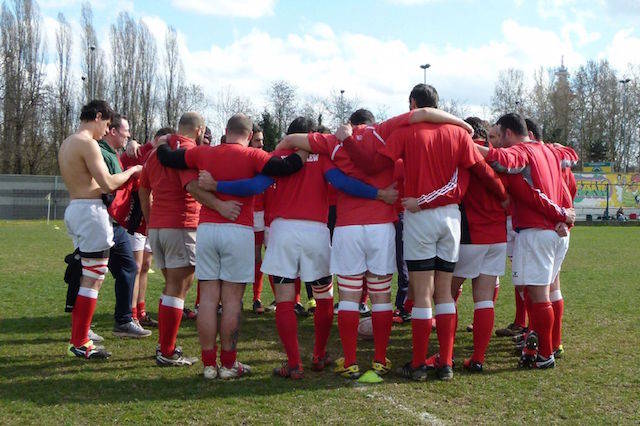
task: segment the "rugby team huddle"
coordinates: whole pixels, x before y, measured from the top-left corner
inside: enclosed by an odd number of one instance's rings
[[[473,282],[473,354],[463,362],[463,369],[481,373],[494,324],[494,305],[508,256],[511,260],[516,307],[516,320],[496,334],[513,336],[520,354],[520,368],[550,369],[562,354],[562,317],[564,308],[558,275],[569,244],[569,230],[575,219],[573,204],[576,189],[571,167],[579,159],[571,148],[543,142],[536,123],[516,113],[503,114],[493,126],[474,116],[463,120],[438,109],[438,94],[432,86],[419,83],[409,94],[410,111],[377,124],[370,111],[360,108],[332,134],[316,129],[311,120],[297,117],[273,153],[264,152],[261,129],[242,113],[229,118],[222,143],[216,146],[206,144],[204,119],[197,112],[184,112],[177,130],[163,129],[140,149],[138,164],[118,173],[109,173],[97,141],[124,121],[103,101],[92,101],[82,108],[80,129],[61,144],[59,166],[72,200],[65,213],[65,222],[82,262],[82,277],[72,313],[72,334],[67,354],[86,359],[108,358],[111,354],[90,339],[90,328],[100,286],[107,271],[115,226],[101,197],[133,181],[145,221],[150,251],[166,281],[158,309],[157,365],[188,366],[198,362],[176,345],[185,297],[195,274],[198,281],[197,324],[205,379],[233,379],[250,373],[252,368],[236,359],[245,285],[254,281],[254,311],[261,312],[262,273],[268,275],[275,297],[275,324],[288,360],[273,374],[294,380],[305,377],[298,341],[297,308],[301,281],[313,291],[314,343],[310,369],[319,372],[330,366],[341,376],[355,380],[363,376],[356,357],[363,291],[370,299],[374,354],[368,374],[378,380],[393,369],[386,352],[395,316],[390,294],[394,272],[408,279],[408,291],[400,300],[402,318],[412,323],[412,358],[396,371],[403,377],[424,382],[432,369],[441,381],[453,378],[453,349],[458,320],[456,303],[466,278]],[[326,350],[334,319],[334,282],[338,285],[337,326],[343,355],[335,360]],[[436,330],[439,346],[437,354],[427,355],[431,329]],[[335,193],[335,227],[327,227],[331,194]]]

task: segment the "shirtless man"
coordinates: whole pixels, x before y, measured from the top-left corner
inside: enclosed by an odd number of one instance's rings
[[[65,225],[81,257],[82,267],[82,275],[80,287],[72,313],[72,335],[66,354],[86,359],[104,359],[112,355],[102,347],[96,347],[88,337],[88,333],[96,305],[98,293],[106,273],[110,249],[113,244],[113,231],[107,208],[102,202],[101,195],[115,190],[125,183],[130,177],[140,172],[142,166],[135,166],[122,173],[110,175],[97,142],[105,135],[114,112],[106,101],[94,100],[82,107],[80,118],[81,122],[76,132],[68,137],[61,145],[58,156],[60,171],[69,193],[71,201],[65,212]]]

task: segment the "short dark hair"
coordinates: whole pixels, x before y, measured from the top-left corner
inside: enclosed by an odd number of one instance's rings
[[[414,86],[410,94],[409,99],[413,99],[415,103],[418,108],[428,107],[437,108],[439,102],[439,98],[438,94],[436,90],[433,86],[421,83]]]
[[[291,134],[300,133],[309,133],[315,130],[316,124],[314,120],[307,117],[299,116],[292,121],[289,126],[286,132],[287,135]]]
[[[246,115],[241,113],[237,113],[232,116],[228,121],[226,127],[226,132],[237,135],[249,135],[252,131],[253,127],[253,123],[251,119]]]
[[[542,132],[541,132],[539,124],[532,119],[526,117],[525,121],[528,132],[529,130],[533,135],[535,140],[540,141],[542,140]]]
[[[488,136],[488,123],[484,120],[480,119],[479,117],[471,116],[472,117],[467,117],[464,121],[468,123],[473,128],[474,132],[474,139],[480,139],[487,140]]]
[[[262,133],[263,131],[262,127],[259,124],[255,123],[253,125],[253,130],[252,130],[254,134],[257,133]]]
[[[222,144],[226,143],[226,136],[227,135],[223,134],[220,139],[220,143]]]
[[[179,120],[178,127],[179,131],[193,132],[205,125],[204,119],[201,114],[193,111],[189,111],[182,114]]]
[[[87,104],[82,107],[80,117],[80,121],[92,121],[96,118],[98,113],[100,113],[103,120],[111,120],[115,113],[108,103],[103,100],[92,100]]]
[[[120,129],[123,120],[127,120],[128,121],[127,117],[118,113],[115,113],[112,117],[109,126],[109,130],[114,129]]]
[[[503,135],[508,128],[510,130],[519,136],[528,136],[526,123],[524,117],[517,113],[507,113],[502,116],[497,120],[496,125],[500,126]]]
[[[175,134],[176,132],[174,128],[170,127],[161,127],[155,134],[153,139],[158,138],[165,135]]]
[[[315,130],[315,132],[324,134],[328,134],[331,133],[330,129],[327,127],[323,125],[318,125]]]
[[[353,125],[364,125],[362,124],[368,125],[375,124],[375,118],[372,112],[366,109],[361,108],[353,112],[349,118],[349,122]]]
[[[203,137],[203,139],[207,141],[206,144],[210,145],[212,141],[212,134],[211,129],[207,126],[205,126],[205,131]]]

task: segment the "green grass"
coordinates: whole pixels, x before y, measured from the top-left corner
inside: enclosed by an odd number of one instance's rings
[[[201,364],[190,368],[158,368],[152,358],[157,336],[142,341],[120,340],[110,336],[114,299],[112,278],[104,282],[94,321],[114,355],[107,362],[85,362],[63,356],[69,334],[70,316],[63,311],[65,293],[63,256],[72,249],[62,223],[0,222],[0,422],[4,424],[31,423],[222,423],[389,424],[437,422],[450,423],[543,423],[567,421],[574,423],[640,423],[640,298],[638,250],[640,246],[640,228],[602,227],[577,227],[572,233],[571,247],[561,275],[565,301],[564,344],[567,355],[550,371],[517,371],[511,343],[506,339],[492,338],[483,375],[464,374],[458,367],[453,382],[445,383],[433,380],[421,384],[408,382],[391,374],[382,385],[358,386],[329,372],[313,373],[308,366],[306,380],[294,382],[272,377],[270,371],[284,359],[276,332],[273,314],[258,317],[246,311],[239,346],[239,359],[255,367],[256,374],[236,382],[204,381]],[[471,353],[472,335],[462,330],[472,317],[470,286],[466,287],[459,306],[460,324],[454,353],[460,361]],[[410,358],[410,326],[399,326],[392,333],[389,356],[397,366]],[[496,325],[507,325],[513,318],[513,293],[509,278],[504,279],[496,310]],[[187,354],[199,355],[195,323],[184,322],[178,339]],[[299,330],[303,359],[308,361],[313,343],[313,322],[311,318],[300,321]],[[161,273],[151,274],[147,302],[155,317],[161,286]],[[361,367],[369,365],[373,352],[372,341],[360,342],[358,357]],[[338,330],[334,327],[330,342],[331,353],[339,354]],[[265,284],[264,302],[272,301],[269,286]],[[435,333],[431,337],[430,353],[438,348]],[[245,293],[245,308],[250,308],[250,289]],[[194,294],[190,294],[187,305],[192,306]]]

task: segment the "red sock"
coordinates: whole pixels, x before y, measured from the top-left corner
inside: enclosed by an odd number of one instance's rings
[[[564,309],[564,300],[561,298],[552,302],[552,306],[554,315],[554,320],[552,334],[552,346],[554,350],[558,348],[562,343],[562,321]]]
[[[475,304],[473,324],[473,354],[471,358],[475,361],[480,363],[484,363],[486,350],[488,346],[491,337],[494,324],[494,307],[492,301],[483,301]]]
[[[158,332],[158,344],[160,344],[163,339],[164,332],[165,328],[164,326],[165,324],[164,322],[160,320],[160,313],[162,309],[162,299],[164,296],[164,294],[162,294],[158,304],[158,322],[157,326]]]
[[[195,304],[196,309],[199,305],[200,299],[200,286],[198,281],[197,287],[197,291],[195,303]]]
[[[453,297],[455,302],[457,303],[458,300],[462,293],[463,289],[462,284],[458,289],[456,293]]]
[[[237,351],[226,351],[223,349],[221,349],[220,360],[222,365],[226,368],[232,368],[235,363],[237,355]]]
[[[296,304],[300,303],[300,300],[301,282],[300,278],[296,278],[294,282],[295,286],[295,302]]]
[[[413,353],[412,360],[412,367],[416,368],[424,364],[428,351],[429,338],[432,327],[432,312],[431,308],[419,308],[413,308],[411,324],[412,324],[412,349]]]
[[[297,320],[294,308],[294,302],[289,301],[285,302],[278,302],[276,306],[275,320],[278,333],[287,355],[288,365],[291,368],[296,368],[301,366],[301,362],[298,343],[298,337]]]
[[[158,318],[158,322],[162,324],[162,332],[159,337],[160,341],[161,351],[163,355],[168,357],[174,355],[176,340],[183,313],[184,302],[185,301],[179,298],[165,295],[159,307]]]
[[[344,366],[348,367],[356,363],[357,339],[357,330],[358,328],[360,315],[357,306],[348,311],[339,306],[338,317],[338,328],[343,350],[345,361]],[[358,304],[354,302],[348,302],[356,305]],[[340,302],[340,305],[344,304],[346,302]]]
[[[493,299],[494,305],[497,300],[500,288],[499,284],[497,284],[494,288]]]
[[[254,278],[253,289],[253,301],[260,300],[261,298],[261,294],[263,286],[263,274],[260,270],[262,262],[255,262]]]
[[[146,315],[145,305],[145,301],[143,301],[137,303],[138,318],[144,318]]]
[[[414,301],[408,298],[405,301],[403,308],[406,313],[411,313],[414,305]]]
[[[132,314],[132,318],[133,320],[137,320],[138,318],[138,314],[137,307],[133,307],[131,308]]]
[[[76,347],[80,347],[88,341],[88,332],[90,328],[93,315],[96,307],[97,301],[98,291],[89,288],[81,287],[79,291],[72,311],[71,344]]]
[[[393,314],[392,305],[390,304],[376,304],[372,305],[372,320],[374,343],[374,361],[385,365],[386,357],[386,353],[391,332],[393,320]]]
[[[437,335],[439,343],[440,366],[448,365],[452,365],[453,348],[455,336],[456,314],[456,308],[454,303],[446,303],[436,305],[436,319]]]
[[[515,304],[516,310],[514,323],[521,327],[526,327],[526,315],[527,311],[525,301],[523,296],[521,296],[520,292],[515,287],[514,291],[515,295]]]
[[[532,330],[538,334],[539,344],[538,353],[547,359],[553,352],[552,341],[552,331],[554,324],[554,312],[551,302],[532,303],[532,308],[530,318]]]
[[[316,299],[317,305],[314,314],[315,341],[314,348],[314,357],[320,358],[326,355],[326,348],[333,322],[333,299]]]
[[[216,366],[217,348],[215,345],[213,349],[205,350],[203,349],[201,352],[201,358],[204,366]]]

